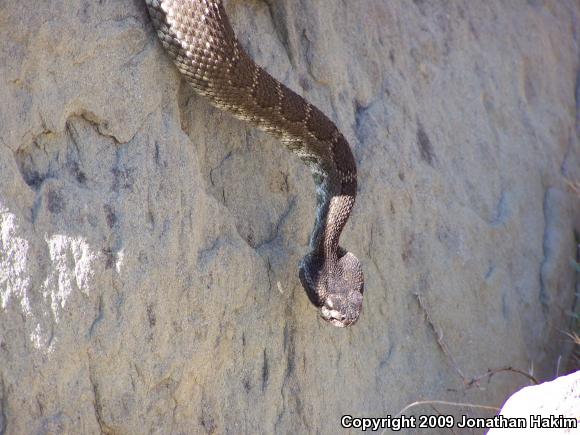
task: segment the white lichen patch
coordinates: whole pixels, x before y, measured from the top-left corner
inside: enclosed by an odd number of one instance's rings
[[[52,264],[51,272],[46,278],[42,286],[42,292],[45,299],[50,302],[54,318],[58,322],[61,314],[61,310],[65,308],[67,302],[75,290],[88,296],[92,287],[95,274],[95,268],[93,264],[98,257],[92,250],[89,244],[81,237],[72,237],[61,234],[55,234],[50,236],[45,236],[49,251],[50,260]]]
[[[30,278],[28,272],[28,262],[29,242],[24,238],[19,235],[19,229],[16,216],[4,209],[0,208],[0,305],[3,310],[7,309],[9,303],[14,299],[20,301],[24,313],[30,313],[30,302],[27,296],[27,291],[30,285]]]

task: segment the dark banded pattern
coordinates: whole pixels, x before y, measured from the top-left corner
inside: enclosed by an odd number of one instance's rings
[[[310,253],[305,256],[300,265],[300,279],[312,303],[319,308],[323,318],[336,326],[348,326],[358,320],[362,307],[364,283],[362,268],[357,258],[339,246],[339,238],[354,205],[357,187],[356,164],[347,141],[332,121],[317,108],[279,82],[251,60],[236,38],[221,0],[145,0],[151,17],[161,42],[183,75],[198,93],[206,97],[214,105],[276,136],[312,170],[317,192],[317,215],[310,242]]]

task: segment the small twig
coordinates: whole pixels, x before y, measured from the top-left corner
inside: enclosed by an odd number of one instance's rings
[[[580,336],[575,332],[574,331],[570,333],[568,332],[562,331],[563,333],[572,339],[573,343],[577,344],[575,345],[580,345]]]
[[[459,367],[454,358],[447,347],[446,343],[443,340],[443,333],[436,327],[424,302],[423,297],[420,293],[414,293],[420,307],[428,324],[436,336],[436,340],[440,348],[444,354],[448,357],[451,362],[451,365],[461,377],[465,384],[466,378],[462,371]]]
[[[452,402],[440,400],[428,400],[424,401],[417,401],[410,404],[406,406],[398,413],[393,417],[400,417],[404,412],[413,407],[428,404],[437,404],[453,406],[460,407],[466,407],[482,409],[491,410],[495,412],[499,412],[500,408],[492,406],[485,405],[481,405],[468,403]]]
[[[500,368],[490,369],[484,374],[475,377],[470,380],[467,384],[468,387],[478,382],[482,379],[486,377],[491,378],[494,374],[505,371],[517,373],[527,378],[531,381],[537,386],[540,382],[534,376],[522,370],[513,368],[508,366],[509,367],[504,367]]]
[[[452,402],[440,400],[427,400],[423,401],[417,401],[410,404],[406,406],[400,411],[396,414],[391,417],[393,418],[397,418],[401,416],[404,412],[413,407],[423,405],[433,405],[437,404],[453,406],[460,407],[468,407],[482,409],[490,410],[496,413],[501,409],[499,408],[485,405],[481,405],[466,403]],[[384,434],[388,428],[385,428],[380,435],[384,435]]]
[[[578,181],[566,180],[566,183],[570,191],[580,197],[580,181]]]

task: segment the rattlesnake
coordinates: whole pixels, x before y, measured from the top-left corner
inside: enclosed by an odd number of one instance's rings
[[[362,308],[364,282],[361,264],[356,257],[339,246],[339,237],[354,205],[357,187],[356,164],[347,141],[334,124],[317,108],[276,80],[250,59],[236,38],[221,0],[144,0],[161,42],[185,78],[198,93],[206,97],[214,105],[276,136],[304,161],[312,171],[317,193],[317,214],[310,242],[310,251],[300,263],[299,276],[311,302],[318,308],[323,319],[339,327],[351,325],[358,319]]]

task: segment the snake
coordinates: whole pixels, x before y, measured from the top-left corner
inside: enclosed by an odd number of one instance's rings
[[[354,206],[357,190],[357,167],[349,143],[333,122],[318,108],[274,78],[253,61],[241,45],[236,36],[221,0],[145,0],[149,15],[161,43],[186,81],[192,86],[195,92],[204,97],[214,106],[276,137],[310,168],[316,188],[316,208],[315,223],[310,238],[309,251],[299,263],[299,279],[310,301],[318,310],[322,319],[337,327],[345,327],[353,324],[359,319],[363,304],[364,280],[361,263],[356,256],[339,245],[339,238]]]

